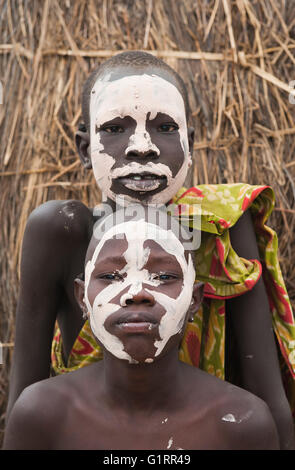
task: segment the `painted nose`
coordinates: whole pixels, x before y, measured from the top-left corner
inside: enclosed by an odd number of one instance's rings
[[[148,292],[144,289],[141,290],[141,291],[136,294],[127,293],[122,296],[120,300],[120,305],[123,307],[127,307],[125,306],[136,304],[134,305],[141,304],[145,304],[151,306],[155,305],[155,300],[152,294]]]
[[[130,158],[137,157],[145,158],[147,157],[152,158],[156,158],[160,155],[160,151],[157,146],[152,143],[149,133],[145,131],[146,132],[137,132],[132,136],[131,136],[129,140],[129,144],[125,152],[125,155]]]

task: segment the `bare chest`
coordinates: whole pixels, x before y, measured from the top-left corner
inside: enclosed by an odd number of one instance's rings
[[[74,413],[61,431],[56,442],[56,449],[115,450],[165,450],[169,451],[178,450],[223,448],[224,444],[221,437],[214,432],[214,422],[208,417],[191,417],[188,412],[175,414],[161,413],[156,416],[144,417],[132,417],[128,420],[122,419],[115,414],[111,415],[81,412]]]

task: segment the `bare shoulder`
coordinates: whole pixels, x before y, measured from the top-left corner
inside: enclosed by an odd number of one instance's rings
[[[256,396],[229,383],[223,383],[225,384],[223,397],[219,404],[219,410],[216,410],[218,428],[226,447],[235,450],[279,450],[279,439],[275,423],[269,408],[265,402]]]
[[[70,262],[73,256],[73,252],[80,253],[84,253],[91,237],[93,225],[93,217],[91,212],[82,202],[73,200],[67,200],[63,201],[49,201],[36,208],[30,215],[27,222],[22,245],[21,282],[21,286],[27,287],[21,290],[21,295],[31,291],[31,285],[37,282],[38,286],[43,285],[48,288],[48,282],[44,282],[44,278],[55,286],[57,282],[62,282],[65,273],[69,270]],[[47,266],[47,270],[43,270],[44,262]],[[42,269],[42,276],[39,275]],[[55,259],[59,259],[58,264]]]
[[[29,386],[23,391],[12,409],[5,432],[4,449],[13,449],[11,450],[24,449],[34,450],[41,449],[56,449],[64,437],[72,427],[73,419],[81,420],[81,410],[88,410],[90,406],[92,395],[91,391],[99,389],[101,369],[101,364],[96,363],[66,374],[61,375],[40,381]]]
[[[27,226],[27,230],[33,231],[38,233],[38,235],[43,235],[47,238],[50,237],[59,237],[62,235],[67,238],[76,234],[77,236],[82,235],[87,231],[92,224],[92,213],[81,201],[75,200],[51,200],[53,201],[48,201],[34,209],[28,219]]]
[[[189,387],[190,391],[185,394],[191,396],[188,405],[191,415],[195,412],[196,419],[195,426],[202,427],[202,438],[207,435],[205,445],[208,444],[209,448],[233,450],[244,450],[279,449],[279,441],[275,423],[268,407],[266,403],[258,397],[247,391],[198,369],[191,368],[187,373]],[[191,393],[191,390],[195,390],[195,393]]]
[[[67,402],[63,388],[57,387],[57,382],[51,379],[46,379],[29,386],[23,391],[17,400],[12,410],[5,430],[4,449],[10,449],[14,450],[21,449],[51,449],[57,431],[56,424],[62,419],[62,415],[65,411],[64,407]]]

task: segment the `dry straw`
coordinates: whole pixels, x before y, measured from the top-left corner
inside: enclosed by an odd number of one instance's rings
[[[0,0],[0,78],[3,89],[3,102],[0,106],[1,154],[1,187],[0,210],[2,217],[0,259],[1,271],[0,290],[0,339],[5,345],[0,375],[1,399],[0,403],[1,427],[3,431],[8,378],[14,339],[14,323],[19,280],[20,249],[25,225],[30,212],[37,206],[50,199],[78,199],[90,206],[98,202],[100,196],[91,173],[82,170],[74,147],[74,134],[80,120],[81,86],[89,71],[107,57],[125,49],[146,49],[164,59],[180,73],[188,87],[192,116],[191,121],[196,133],[194,183],[219,183],[244,181],[254,184],[270,184],[275,190],[278,204],[270,222],[279,234],[280,259],[291,300],[295,301],[295,246],[294,241],[295,203],[294,118],[295,107],[289,82],[295,79],[295,11],[293,3],[285,0],[181,0],[127,0]]]

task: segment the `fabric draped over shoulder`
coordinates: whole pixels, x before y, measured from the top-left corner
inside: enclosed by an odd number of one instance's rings
[[[267,292],[274,330],[279,347],[283,379],[291,406],[295,405],[295,321],[278,260],[278,244],[276,232],[265,224],[273,209],[275,201],[273,190],[267,186],[254,186],[242,183],[235,184],[201,185],[189,189],[181,188],[168,206],[168,211],[175,217],[180,218],[182,223],[193,228],[201,228],[201,245],[196,252],[197,280],[204,282],[204,302],[196,314],[193,322],[188,323],[179,352],[179,358],[186,363],[198,367],[224,380],[226,299],[242,295],[253,288],[262,274]],[[88,320],[86,321],[74,345],[66,365],[64,364],[62,356],[62,345],[60,331],[56,331],[52,345],[52,368],[56,374],[65,373],[101,359],[102,352],[92,335]],[[231,245],[230,230],[249,207],[251,211],[261,262],[257,260],[247,260],[238,256]]]

